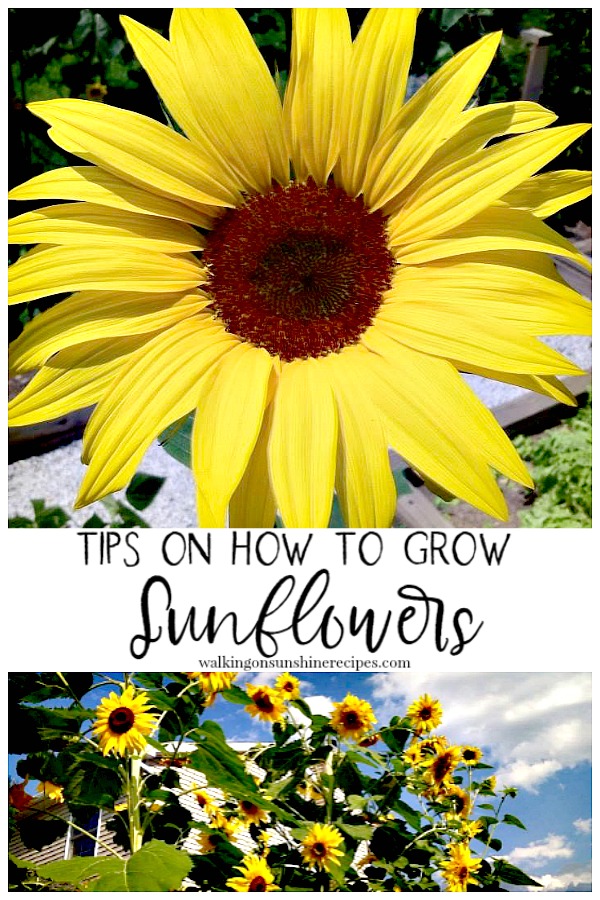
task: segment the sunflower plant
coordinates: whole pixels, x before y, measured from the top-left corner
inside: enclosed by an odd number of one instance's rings
[[[168,39],[125,15],[121,21],[127,37],[168,111],[169,125],[111,105],[69,97],[29,104],[29,110],[50,126],[51,140],[85,162],[38,175],[10,192],[14,201],[63,201],[18,215],[10,223],[10,241],[35,246],[10,269],[10,302],[15,305],[67,293],[67,298],[29,322],[11,350],[13,372],[39,371],[10,405],[11,424],[27,425],[95,405],[84,436],[83,459],[87,468],[75,505],[84,506],[127,485],[152,441],[187,433],[183,443],[195,476],[199,525],[206,527],[272,527],[277,515],[286,527],[327,527],[335,498],[348,527],[388,527],[394,518],[397,491],[387,452],[391,446],[437,491],[459,497],[494,516],[507,519],[507,507],[493,472],[531,487],[529,473],[498,423],[460,376],[472,372],[574,403],[559,377],[581,371],[538,337],[590,331],[590,306],[558,276],[549,254],[589,263],[543,219],[591,193],[589,173],[568,170],[535,174],[587,131],[588,125],[552,125],[557,117],[537,103],[520,101],[478,106],[473,101],[502,37],[489,33],[445,62],[408,100],[406,94],[418,9],[371,9],[354,41],[345,9],[297,9],[293,15],[290,69],[283,96],[242,19],[234,9],[174,9]]]
[[[129,673],[119,682],[105,676],[42,673],[12,676],[10,684],[15,727],[12,749],[26,755],[17,764],[23,782],[12,787],[13,812],[21,846],[40,849],[66,834],[67,818],[57,812],[57,805],[67,804],[73,830],[96,840],[98,855],[40,864],[13,856],[11,863],[16,889],[62,888],[110,892],[115,890],[250,892],[440,891],[505,890],[505,885],[537,885],[534,881],[503,858],[499,829],[525,826],[503,807],[517,792],[511,787],[499,789],[482,749],[471,744],[452,744],[434,729],[420,729],[415,710],[432,706],[441,725],[441,703],[425,694],[386,725],[379,723],[369,702],[351,694],[334,704],[331,716],[314,714],[301,695],[301,681],[285,672],[278,680],[284,692],[263,721],[270,723],[271,739],[239,750],[230,744],[216,719],[226,703],[235,705],[250,727],[257,686],[263,697],[279,689],[246,684],[232,673]],[[104,828],[94,836],[83,823],[92,808],[103,810]],[[42,782],[43,803],[25,789],[30,778]],[[95,709],[84,706],[91,688],[104,694]],[[294,697],[284,684],[293,684]]]

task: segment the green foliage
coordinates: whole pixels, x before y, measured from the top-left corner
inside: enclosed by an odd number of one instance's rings
[[[95,513],[86,520],[83,527],[90,528],[148,528],[148,524],[136,511],[143,511],[153,502],[166,479],[140,472],[135,475],[126,491],[126,503],[111,496],[103,498],[102,502],[108,514],[108,522]],[[31,501],[33,509],[33,518],[19,516],[8,519],[8,526],[15,528],[60,528],[69,527],[71,520],[67,512],[59,506],[46,507],[44,500],[37,499]]]
[[[191,868],[191,861],[188,854],[175,849],[160,841],[152,840],[126,860],[113,857],[72,859],[54,863],[50,863],[37,867],[36,871],[39,876],[57,883],[73,885],[76,889],[91,892],[159,892],[175,890],[180,887],[181,883]]]
[[[447,748],[445,741],[415,729],[412,718],[396,716],[378,732],[370,732],[370,719],[355,740],[336,719],[314,714],[302,698],[281,697],[273,721],[273,741],[242,755],[231,747],[220,725],[206,716],[209,702],[251,703],[251,697],[235,685],[220,690],[185,673],[128,674],[122,686],[107,678],[105,687],[122,691],[125,683],[146,692],[145,700],[154,710],[157,739],[148,735],[146,740],[159,754],[141,779],[140,758],[128,749],[105,755],[90,736],[89,724],[96,714],[82,705],[88,689],[99,682],[89,674],[18,674],[9,679],[9,697],[19,733],[18,752],[28,754],[17,763],[20,777],[59,784],[72,814],[71,829],[81,831],[95,808],[105,810],[112,845],[100,837],[100,855],[38,865],[10,860],[12,890],[72,890],[92,892],[181,890],[184,877],[201,891],[228,891],[229,881],[253,861],[242,854],[235,837],[241,827],[278,887],[284,891],[439,891],[447,876],[442,870],[450,849],[476,840],[483,857],[470,857],[477,865],[475,890],[504,890],[503,885],[535,886],[535,882],[517,868],[492,855],[503,848],[496,829],[525,827],[516,816],[502,813],[504,803],[517,792],[509,787],[497,793],[485,762],[466,767],[455,746],[451,770],[435,782],[433,764]],[[20,805],[14,821],[24,845],[39,850],[65,835],[67,818],[54,812],[57,802],[34,803]],[[198,786],[183,788],[179,773],[183,766],[205,779],[211,800],[200,816],[180,801],[185,794],[195,794]],[[336,850],[322,866],[311,863],[310,843],[321,828]],[[457,812],[453,797],[469,795],[465,813]],[[367,715],[363,701],[358,701],[358,715]],[[68,705],[51,708],[52,701]],[[26,717],[32,720],[21,733]]]
[[[592,454],[592,418],[590,397],[585,406],[581,408],[575,416],[563,424],[548,430],[538,438],[519,436],[514,440],[515,446],[524,459],[531,464],[533,478],[536,485],[535,499],[530,508],[519,514],[523,527],[591,527],[592,506],[591,501],[592,476],[591,472]]]

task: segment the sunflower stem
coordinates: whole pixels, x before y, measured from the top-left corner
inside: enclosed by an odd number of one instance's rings
[[[141,759],[139,756],[131,756],[129,762],[129,770],[127,774],[127,789],[129,820],[129,833],[131,850],[132,854],[141,849],[143,840],[143,834],[140,815]]]

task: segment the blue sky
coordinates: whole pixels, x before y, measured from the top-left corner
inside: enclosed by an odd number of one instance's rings
[[[523,821],[528,831],[506,827],[497,834],[504,842],[502,854],[544,885],[546,891],[589,891],[591,887],[591,675],[585,673],[404,673],[334,674],[315,672],[294,672],[301,679],[302,695],[316,713],[330,714],[332,702],[341,700],[348,691],[370,701],[380,724],[385,725],[393,715],[403,715],[408,704],[425,691],[441,701],[445,716],[439,731],[452,742],[476,744],[485,752],[485,761],[495,766],[499,784],[519,788],[518,797],[505,803],[505,809]],[[240,708],[218,699],[210,712],[232,741],[267,741],[271,735],[268,727],[240,712]],[[237,683],[273,684],[278,672],[240,674]],[[107,689],[86,696],[86,703],[92,706]]]

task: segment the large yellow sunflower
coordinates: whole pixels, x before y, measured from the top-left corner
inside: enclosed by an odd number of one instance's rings
[[[342,856],[343,852],[339,848],[343,841],[343,836],[336,827],[326,824],[315,823],[302,843],[301,850],[303,861],[312,868],[316,868],[327,872],[330,871],[331,865],[336,863],[338,858]]]
[[[284,697],[276,690],[267,686],[260,686],[247,684],[247,692],[252,702],[244,708],[251,716],[256,717],[261,721],[274,722],[283,722],[286,709]]]
[[[41,370],[11,404],[11,424],[24,426],[96,403],[84,437],[83,458],[88,467],[75,505],[82,506],[128,484],[149,444],[169,426],[195,411],[191,450],[200,525],[271,527],[278,509],[286,526],[327,526],[335,488],[346,523],[353,527],[390,526],[397,497],[388,459],[390,445],[433,484],[503,519],[508,513],[492,469],[529,486],[530,476],[500,426],[458,374],[474,372],[573,402],[555,376],[579,373],[579,368],[536,339],[542,335],[588,332],[589,304],[559,278],[548,253],[580,260],[572,245],[545,225],[543,218],[591,192],[589,175],[573,171],[534,174],[588,129],[587,124],[547,128],[556,117],[536,103],[519,101],[467,108],[498,47],[500,34],[487,35],[443,65],[408,101],[404,101],[418,9],[371,9],[354,43],[345,9],[302,8],[294,11],[290,77],[283,102],[252,38],[235,9],[175,9],[168,40],[126,16],[122,20],[128,38],[180,131],[107,104],[67,98],[33,103],[28,108],[50,125],[51,139],[89,164],[43,173],[10,192],[13,199],[67,201],[18,216],[9,225],[12,242],[41,245],[11,267],[9,296],[14,304],[66,292],[72,295],[31,322],[13,345],[12,371]]]
[[[256,855],[250,855],[243,858],[239,866],[235,867],[243,874],[239,877],[234,877],[229,879],[226,884],[229,889],[238,892],[266,892],[280,890],[279,886],[274,883],[274,876],[267,863],[266,860]]]
[[[99,742],[99,747],[105,756],[111,751],[120,757],[128,753],[139,753],[146,745],[146,736],[152,733],[157,724],[157,717],[147,710],[153,709],[148,702],[148,695],[143,691],[136,694],[135,688],[130,685],[124,689],[120,696],[112,691],[109,697],[101,700],[96,712],[96,719],[92,729]]]
[[[440,862],[440,868],[447,883],[447,892],[466,892],[469,884],[478,884],[477,879],[473,877],[481,866],[481,860],[472,857],[467,843],[449,844],[447,850],[449,859]]]
[[[438,727],[441,723],[443,713],[441,703],[436,699],[432,699],[429,694],[422,695],[408,707],[406,715],[409,720],[411,726],[417,734],[420,734],[431,731]]]
[[[350,738],[357,741],[370,731],[372,727],[377,721],[372,708],[368,701],[362,700],[356,696],[348,693],[343,701],[333,703],[334,711],[331,717],[331,727],[343,738]]]

